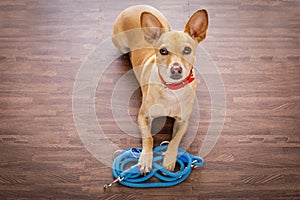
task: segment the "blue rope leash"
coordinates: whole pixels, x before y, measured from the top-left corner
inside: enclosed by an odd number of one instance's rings
[[[110,187],[117,182],[125,186],[137,188],[165,187],[173,186],[178,184],[184,181],[188,177],[191,172],[193,168],[204,165],[204,160],[200,157],[194,156],[179,148],[178,153],[177,159],[177,163],[180,167],[180,170],[176,172],[172,172],[167,170],[162,167],[163,156],[163,152],[167,149],[167,145],[158,146],[153,149],[153,157],[152,169],[146,176],[142,176],[137,164],[142,148],[136,148],[124,150],[119,156],[117,156],[113,163],[112,170],[113,175],[115,179],[112,183],[104,185],[104,189]],[[148,180],[154,176],[161,181],[159,182],[149,182]],[[130,165],[130,167],[127,166]]]

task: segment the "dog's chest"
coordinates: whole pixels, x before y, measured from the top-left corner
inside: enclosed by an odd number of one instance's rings
[[[152,97],[148,97],[151,99],[149,107],[149,113],[152,118],[160,117],[162,116],[166,116],[173,117],[173,118],[181,120],[181,119],[185,118],[186,114],[189,113],[190,109],[192,109],[194,98],[194,93],[192,89],[193,88],[187,87],[180,90],[170,90],[162,86],[162,87],[157,88],[153,89],[154,90],[147,94],[151,96]]]

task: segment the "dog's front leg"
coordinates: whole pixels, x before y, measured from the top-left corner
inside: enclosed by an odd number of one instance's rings
[[[141,107],[140,112],[138,118],[138,123],[142,138],[142,145],[143,147],[142,152],[140,156],[138,164],[140,168],[141,174],[145,174],[149,172],[152,168],[153,152],[152,153],[153,143],[153,139],[151,133],[151,121],[149,117],[147,115],[143,114],[142,108]]]
[[[163,167],[168,170],[171,171],[173,171],[175,167],[176,163],[177,153],[178,155],[178,149],[180,142],[182,138],[186,132],[188,128],[189,120],[185,120],[179,121],[181,120],[176,120],[174,126],[174,131],[178,131],[175,133],[173,131],[173,137],[170,143],[169,143],[167,151],[166,150],[163,163]]]

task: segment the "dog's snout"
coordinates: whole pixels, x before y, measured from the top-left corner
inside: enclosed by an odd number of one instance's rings
[[[181,66],[177,63],[174,63],[171,67],[170,69],[171,75],[170,77],[175,80],[181,79],[182,77],[183,70]]]
[[[182,72],[182,67],[178,65],[173,65],[170,70],[171,72],[171,74],[181,74]]]

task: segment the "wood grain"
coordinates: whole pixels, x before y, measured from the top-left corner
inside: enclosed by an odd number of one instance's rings
[[[85,148],[76,131],[72,110],[72,94],[77,72],[89,53],[102,41],[110,36],[115,18],[123,8],[142,3],[136,0],[124,1],[92,0],[48,1],[42,0],[20,1],[0,1],[0,3],[0,199],[300,199],[300,64],[300,30],[299,1],[294,0],[284,1],[235,1],[207,0],[163,1],[153,0],[150,4],[158,8],[169,20],[174,29],[182,30],[189,16],[197,9],[204,8],[208,10],[210,22],[207,38],[201,45],[208,53],[222,75],[227,98],[227,107],[225,123],[222,133],[215,147],[205,158],[205,167],[194,170],[185,182],[177,186],[164,189],[133,189],[117,185],[104,192],[101,186],[112,181],[111,169],[94,158]],[[138,147],[142,144],[140,139],[124,133],[114,122],[111,105],[111,97],[112,91],[118,80],[131,69],[127,54],[115,60],[107,69],[99,81],[95,97],[96,109],[99,122],[109,140],[121,148]],[[210,122],[211,114],[210,94],[200,74],[197,74],[199,82],[197,93],[200,103],[200,121],[197,134],[188,151],[197,155],[203,141]],[[136,121],[141,99],[141,93],[137,89],[131,97],[128,107],[131,118]],[[171,138],[172,120],[168,118],[165,126],[155,137],[155,145]]]

